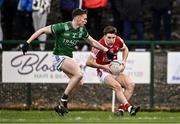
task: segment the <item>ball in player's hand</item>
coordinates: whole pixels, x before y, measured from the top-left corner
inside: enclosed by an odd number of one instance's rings
[[[124,66],[123,64],[116,60],[113,60],[110,64],[110,68],[113,75],[118,75],[122,72],[123,72],[125,67]]]

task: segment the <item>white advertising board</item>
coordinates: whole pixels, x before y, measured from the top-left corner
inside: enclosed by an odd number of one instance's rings
[[[54,69],[51,58],[52,54],[51,52],[34,52],[28,51],[27,55],[22,55],[22,52],[16,52],[12,51],[14,52],[3,52],[2,71],[2,82],[7,83],[17,82],[20,83],[67,83],[68,79],[65,74]],[[125,73],[126,73],[132,78],[135,83],[149,83],[150,81],[150,53],[148,52],[130,52],[127,62],[126,67]],[[85,63],[90,53],[88,52],[74,52],[73,55],[74,55],[74,59],[79,63],[81,68],[84,72],[84,82],[87,83],[100,83],[96,75],[96,69],[85,66]],[[119,56],[121,56],[121,53],[119,53]]]
[[[126,63],[126,67],[124,73],[125,73],[131,77],[135,83],[141,84],[142,83],[150,83],[150,52],[130,52],[128,56],[127,62]],[[122,54],[120,52],[118,55],[118,58],[122,58]]]
[[[170,84],[180,84],[180,52],[168,52],[168,56],[167,59],[168,57],[167,64],[167,83]]]

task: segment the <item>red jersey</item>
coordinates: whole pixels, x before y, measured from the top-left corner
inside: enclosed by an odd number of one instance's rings
[[[107,46],[104,40],[104,38],[101,39],[100,38],[99,43],[110,50],[114,55],[114,60],[117,60],[117,54],[120,49],[123,48],[124,44],[123,40],[118,36],[117,36],[113,45],[111,46]],[[107,53],[101,50],[95,49],[96,48],[92,49],[93,56],[96,58],[96,63],[103,65],[108,64],[111,62],[110,58],[109,60],[106,54]],[[97,71],[100,71],[98,68]]]

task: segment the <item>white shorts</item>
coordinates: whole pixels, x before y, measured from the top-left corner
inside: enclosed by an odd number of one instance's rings
[[[104,83],[104,81],[106,77],[106,76],[110,75],[114,77],[114,78],[117,77],[113,75],[106,71],[103,70],[102,69],[100,73],[99,71],[98,77],[101,83]]]
[[[70,58],[70,57],[62,55],[52,55],[52,59],[53,65],[55,68],[56,69],[59,71],[63,71],[62,70],[61,68],[63,63],[66,58]]]

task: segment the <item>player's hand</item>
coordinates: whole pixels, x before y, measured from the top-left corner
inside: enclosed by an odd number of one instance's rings
[[[106,53],[108,58],[112,60],[113,60],[114,56],[114,54],[110,51],[108,50]]]
[[[121,71],[122,73],[125,69],[125,64],[123,63],[121,63],[120,67],[121,65]]]
[[[122,61],[121,63],[124,67],[124,69],[126,65],[126,61]]]
[[[109,64],[105,64],[107,65],[103,65],[103,69],[107,71],[107,72],[111,72],[111,70]]]
[[[22,47],[23,56],[24,54],[25,56],[25,54],[27,51],[29,47],[29,43],[25,42]]]

